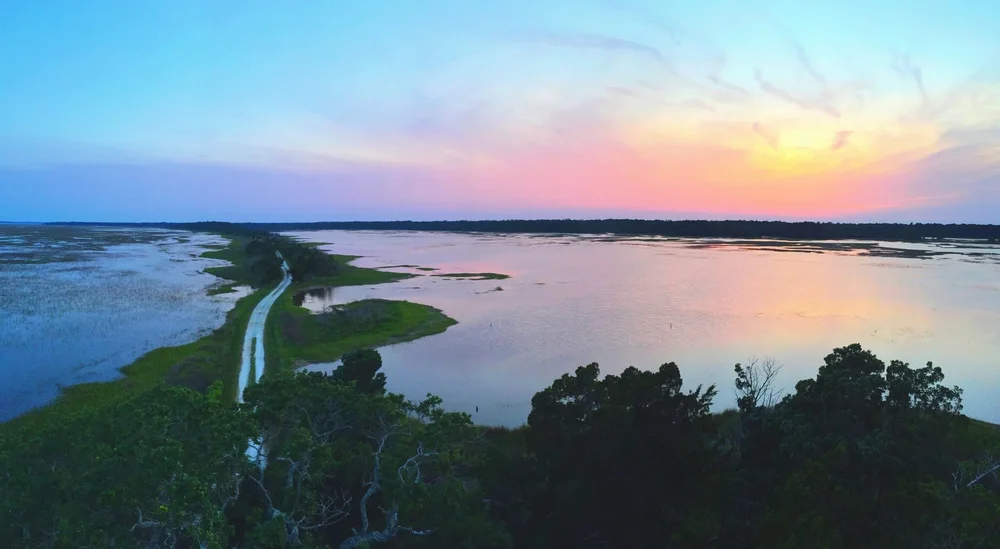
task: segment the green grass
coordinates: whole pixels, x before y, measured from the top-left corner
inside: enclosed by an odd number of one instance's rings
[[[485,272],[486,273],[436,273],[429,276],[439,277],[456,278],[474,280],[500,280],[510,278],[510,276],[505,274]]]
[[[268,368],[295,368],[309,363],[332,362],[350,351],[408,341],[442,332],[457,322],[437,309],[426,305],[406,301],[366,300],[352,303],[340,308],[339,313],[316,315],[294,304],[293,298],[298,292],[315,287],[334,287],[381,284],[411,278],[419,275],[358,267],[349,264],[356,256],[331,254],[340,264],[339,275],[296,283],[276,302],[268,319],[265,334],[265,344],[269,350],[265,359]]]
[[[430,267],[420,266],[412,264],[400,264],[398,265],[390,265],[378,267],[378,269],[387,269],[404,268],[408,268],[427,272],[440,270],[434,267]]]
[[[311,279],[306,283],[298,283],[292,286],[290,294],[312,287],[322,287],[329,286],[336,287],[387,283],[415,277],[415,274],[390,272],[376,269],[358,267],[349,264],[349,262],[359,258],[361,256],[330,254],[340,265],[340,272],[337,276]]]
[[[280,357],[280,364],[285,367],[296,367],[310,363],[330,362],[338,359],[347,352],[408,341],[443,332],[457,322],[436,308],[407,301],[394,301],[375,299],[354,302],[338,308],[336,312],[315,315],[283,298],[281,306],[276,305],[269,320],[270,342],[277,342],[271,354]]]
[[[231,265],[207,268],[204,271],[220,278],[229,280],[236,284],[251,284],[252,280],[247,267],[247,257],[244,250],[248,242],[245,237],[235,237],[226,248],[216,249],[211,249],[201,254],[201,257],[229,261]],[[215,295],[210,292],[209,295]]]

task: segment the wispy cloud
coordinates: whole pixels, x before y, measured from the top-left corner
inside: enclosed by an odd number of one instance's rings
[[[928,97],[924,84],[921,68],[913,63],[909,54],[901,54],[893,52],[892,68],[902,77],[912,79],[917,85],[923,101],[927,103]]]
[[[813,65],[807,53],[801,44],[796,41],[794,44],[796,51],[798,60],[809,75],[824,88],[828,88],[828,83],[826,79]]]
[[[733,84],[726,81],[714,73],[708,77],[708,80],[715,85],[723,89],[733,93],[741,97],[746,97],[751,94],[744,88],[738,85]]]
[[[688,109],[699,110],[714,112],[717,110],[714,107],[704,100],[700,98],[690,98],[674,103],[674,105]]]
[[[635,41],[614,36],[602,34],[571,31],[556,31],[535,29],[518,33],[515,38],[528,41],[541,43],[559,47],[602,50],[610,52],[619,52],[633,54],[652,60],[672,73],[672,68],[661,50],[653,46]]]
[[[776,149],[778,146],[778,138],[773,134],[765,129],[759,122],[752,123],[752,130],[766,141],[771,147]]]
[[[660,14],[644,6],[625,0],[603,0],[603,4],[612,9],[625,14],[649,26],[658,30],[676,43],[678,34],[676,27]]]
[[[621,96],[632,98],[639,98],[640,94],[635,90],[629,88],[618,86],[608,86],[604,89],[611,94]]]
[[[834,139],[831,145],[830,149],[835,151],[841,149],[847,145],[850,138],[853,133],[852,131],[840,131],[835,134]]]
[[[835,118],[840,118],[840,113],[834,106],[820,98],[813,99],[797,97],[788,91],[778,87],[765,79],[759,69],[755,69],[754,75],[756,80],[762,91],[771,95],[799,106],[805,109],[819,111],[827,114]]]

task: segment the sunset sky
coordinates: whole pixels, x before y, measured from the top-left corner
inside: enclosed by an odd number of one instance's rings
[[[690,1],[634,0],[318,0],[303,2],[203,0],[107,0],[100,2],[7,0],[0,3],[0,220],[294,220],[582,217],[752,218],[1000,222],[1000,4],[995,0]]]

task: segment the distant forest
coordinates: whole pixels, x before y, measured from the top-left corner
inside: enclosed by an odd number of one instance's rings
[[[899,223],[852,223],[731,220],[725,221],[695,220],[655,220],[621,219],[580,220],[566,219],[535,220],[511,220],[457,221],[368,221],[289,223],[245,223],[246,228],[267,231],[361,230],[396,230],[513,233],[602,234],[641,236],[729,238],[772,238],[821,240],[852,239],[908,241],[943,238],[1000,240],[1000,225],[969,224]],[[133,226],[149,226],[212,231],[215,227],[231,225],[212,222],[198,223],[117,223],[100,225]]]

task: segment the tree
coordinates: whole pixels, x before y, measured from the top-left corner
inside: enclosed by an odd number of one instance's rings
[[[884,547],[918,547],[926,544],[942,520],[953,520],[955,509],[947,490],[955,464],[963,459],[964,451],[949,438],[966,428],[957,413],[961,408],[960,390],[942,386],[943,372],[931,365],[915,370],[896,360],[888,367],[874,355],[857,344],[836,349],[827,356],[815,379],[799,381],[795,393],[787,396],[773,410],[777,420],[750,432],[746,446],[754,448],[754,460],[743,459],[741,475],[747,485],[759,488],[747,494],[763,511],[756,519],[754,540],[765,547],[823,546],[828,547],[877,546]],[[762,490],[753,480],[765,478],[774,488]],[[949,526],[945,530],[958,536],[958,528]]]
[[[886,372],[887,402],[889,406],[898,410],[916,410],[929,413],[942,412],[958,413],[962,410],[961,398],[962,390],[957,387],[948,388],[940,385],[944,378],[943,370],[929,362],[924,368],[911,369],[908,364],[898,361],[892,361]]]
[[[245,443],[254,431],[249,416],[230,405],[187,389],[158,387],[104,406],[69,414],[49,423],[39,432],[23,432],[4,438],[0,466],[0,524],[0,537],[10,547],[226,547],[230,531],[224,514],[238,496],[239,479],[245,467]]]
[[[363,349],[347,353],[343,356],[341,365],[332,374],[334,379],[355,384],[357,390],[366,393],[381,394],[385,393],[386,378],[384,373],[379,372],[382,366],[381,355],[374,349]]]
[[[712,465],[716,460],[707,435],[710,425],[708,411],[716,389],[681,392],[682,380],[676,364],[669,363],[652,372],[629,368],[620,375],[600,379],[597,363],[578,368],[574,375],[565,375],[533,397],[527,439],[545,481],[535,496],[536,514],[531,525],[539,546],[611,547],[657,547],[702,543],[713,536],[718,524],[710,502],[720,495]]]
[[[745,366],[738,363],[735,367],[736,379],[735,384],[737,395],[737,403],[740,411],[747,412],[760,407],[770,408],[777,404],[779,391],[773,386],[780,368],[773,359],[768,358],[762,361],[753,360]]]
[[[250,476],[254,489],[245,491],[247,505],[262,509],[258,523],[247,525],[246,547],[282,547],[306,544],[351,548],[386,542],[419,544],[424,537],[429,546],[505,547],[510,543],[501,529],[488,520],[481,497],[471,476],[472,468],[467,449],[478,436],[468,415],[443,412],[438,398],[431,397],[420,403],[407,402],[402,396],[362,390],[338,377],[314,372],[291,375],[277,375],[247,390],[246,406],[254,409],[262,429],[267,467]],[[366,368],[377,362],[367,353],[354,357]]]

